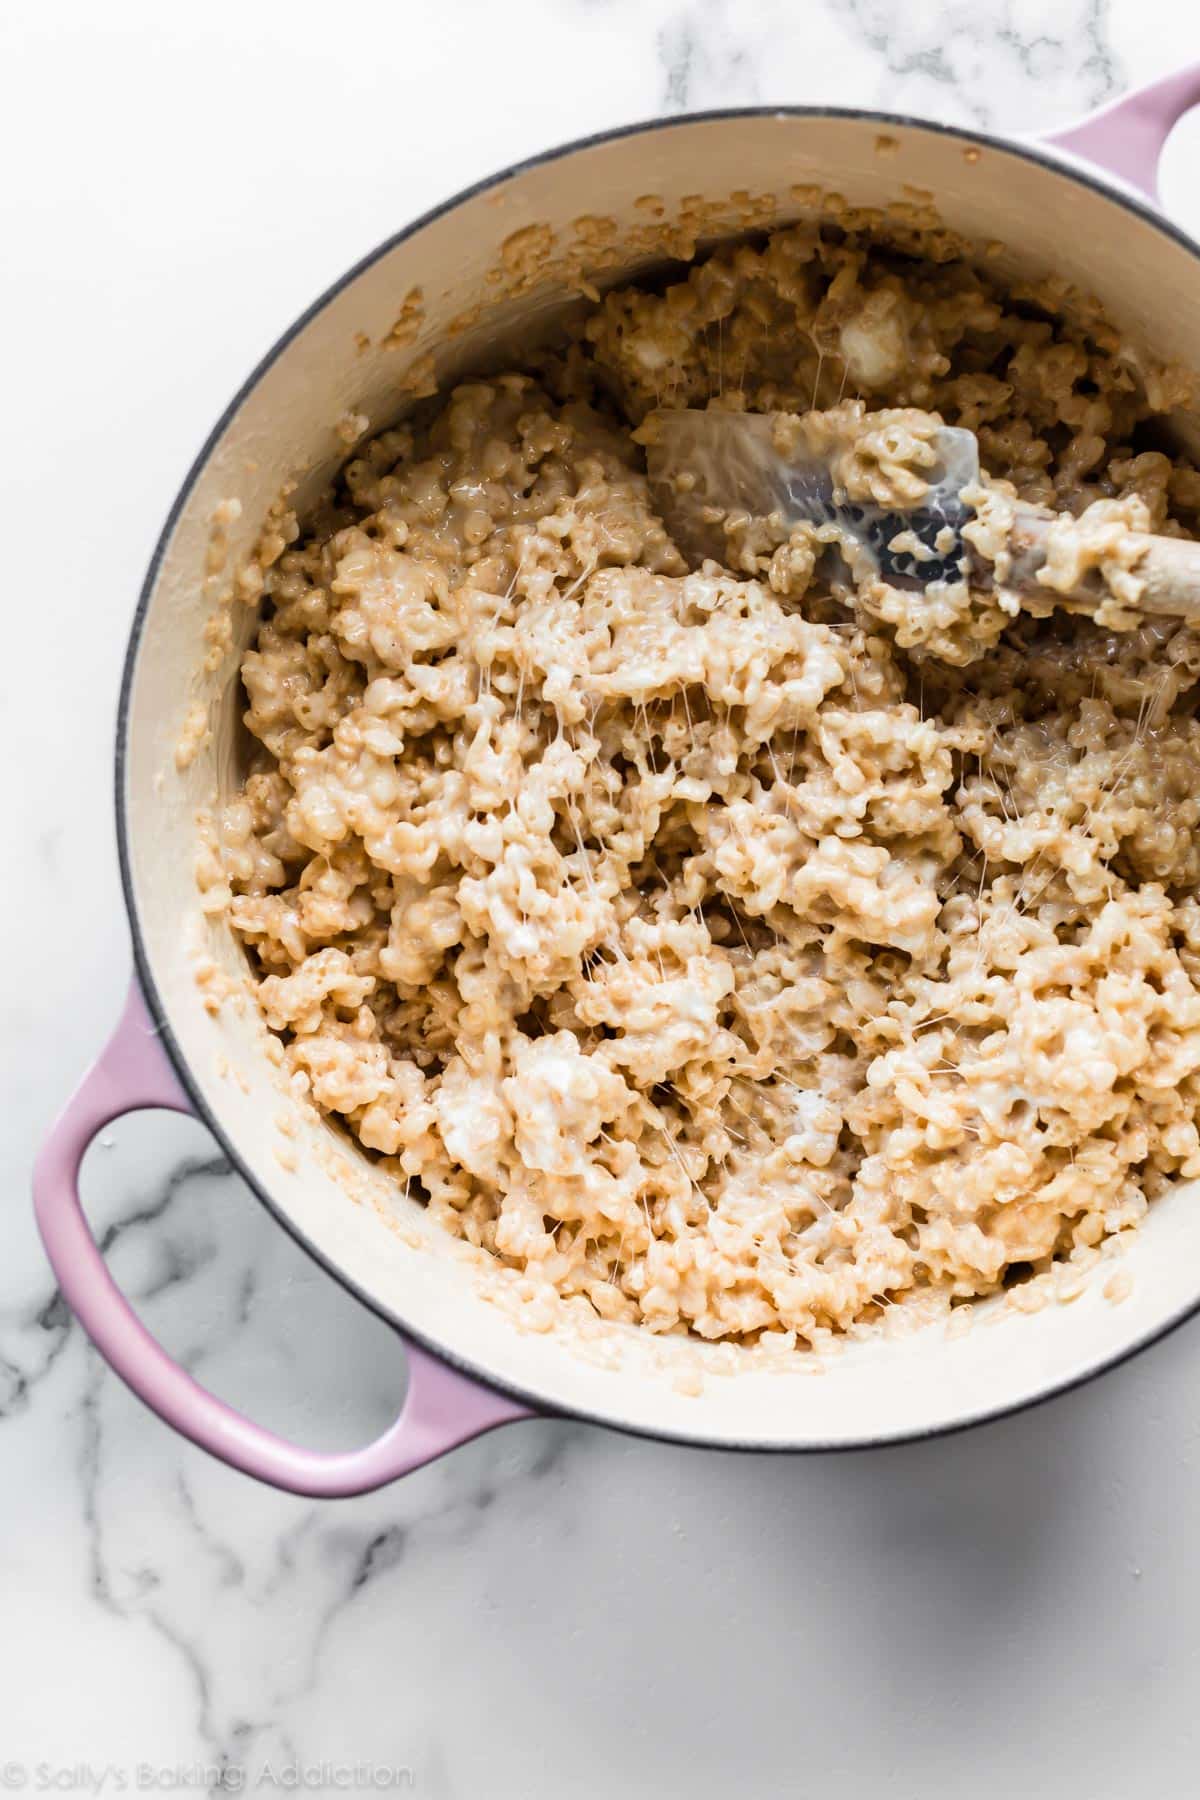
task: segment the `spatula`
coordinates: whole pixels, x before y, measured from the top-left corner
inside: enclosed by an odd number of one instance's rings
[[[910,504],[865,504],[837,484],[826,416],[811,415],[812,429],[800,418],[719,410],[662,409],[650,415],[640,434],[646,445],[648,474],[666,524],[685,555],[722,561],[728,553],[725,526],[739,516],[778,519],[785,530],[800,522],[838,526],[854,561],[899,588],[919,589],[964,578],[990,584],[995,573],[963,536],[981,492],[978,441],[969,430],[936,425],[925,439],[935,458],[913,487],[922,490]],[[1200,541],[1135,533],[1137,611],[1200,620]],[[1003,587],[1094,607],[1112,596],[1094,569],[1066,593],[1039,580],[1058,515],[1015,501],[1009,510]],[[870,431],[875,415],[863,414],[854,422],[857,430]]]

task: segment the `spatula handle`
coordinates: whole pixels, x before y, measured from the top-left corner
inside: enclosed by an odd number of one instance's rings
[[[1131,572],[1145,585],[1136,603],[1136,610],[1145,614],[1172,616],[1191,621],[1200,621],[1200,541],[1146,534],[1132,534],[1145,551]],[[1017,507],[1009,542],[1014,562],[1009,584],[1020,590],[1045,595],[1063,592],[1038,579],[1047,559],[1051,531],[1056,521],[1032,510]],[[1096,606],[1108,595],[1101,577],[1092,569],[1076,588],[1061,597]]]

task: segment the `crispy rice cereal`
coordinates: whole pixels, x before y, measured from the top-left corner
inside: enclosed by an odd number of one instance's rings
[[[466,386],[358,450],[320,515],[268,571],[261,625],[241,668],[258,758],[220,824],[232,922],[251,954],[262,1010],[296,1079],[453,1232],[524,1272],[542,1293],[585,1296],[603,1318],[747,1342],[768,1331],[807,1345],[902,1307],[969,1300],[1135,1224],[1170,1177],[1200,1175],[1200,725],[1194,715],[1200,638],[1164,620],[1113,630],[1060,611],[1013,617],[991,587],[937,601],[880,587],[835,595],[816,533],[731,536],[727,564],[688,569],[654,510],[633,431],[658,403],[775,409],[917,407],[977,431],[987,477],[1024,497],[1093,521],[1056,559],[1113,557],[1118,524],[1192,530],[1200,479],[1141,430],[1174,396],[1169,372],[1140,368],[1103,326],[1072,327],[1051,290],[1005,292],[960,257],[923,264],[842,231],[798,228],[713,256],[664,292],[617,291],[523,372]]]

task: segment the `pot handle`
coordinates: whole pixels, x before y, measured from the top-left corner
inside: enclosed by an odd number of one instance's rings
[[[78,1175],[84,1152],[97,1132],[120,1115],[148,1107],[195,1113],[161,1044],[135,980],[119,1024],[51,1131],[36,1160],[33,1180],[35,1212],[41,1237],[64,1299],[106,1361],[137,1395],[171,1427],[230,1466],[291,1493],[320,1497],[343,1497],[377,1489],[493,1427],[531,1414],[527,1407],[464,1376],[416,1345],[406,1344],[410,1381],[397,1420],[375,1442],[352,1452],[326,1453],[303,1449],[258,1426],[208,1392],[172,1360],[141,1323],[109,1273],[79,1204]]]
[[[1158,167],[1163,147],[1174,126],[1194,106],[1200,103],[1200,62],[1136,90],[1107,105],[1080,122],[1041,137],[1043,143],[1072,152],[1140,190],[1151,202],[1158,203]]]

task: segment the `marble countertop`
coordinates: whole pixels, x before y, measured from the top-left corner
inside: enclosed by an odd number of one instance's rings
[[[961,1438],[837,1459],[769,1460],[676,1450],[565,1423],[512,1426],[373,1498],[327,1506],[286,1498],[229,1472],[175,1439],[109,1375],[55,1299],[26,1197],[32,1150],[116,1015],[130,966],[110,819],[110,739],[123,642],[148,552],[185,467],[223,402],[284,322],[399,221],[506,161],[591,129],[666,110],[773,101],[867,104],[1021,131],[1060,121],[1200,53],[1200,13],[1186,0],[526,0],[351,4],[44,0],[0,15],[5,242],[7,568],[3,804],[18,856],[5,887],[3,1210],[0,1248],[0,1790],[394,1789],[438,1800],[628,1796],[1009,1795],[1158,1800],[1194,1791],[1200,1743],[1200,1321],[1080,1394]],[[317,1444],[359,1442],[385,1423],[403,1377],[396,1341],[299,1253],[240,1186],[198,1126],[145,1114],[116,1126],[90,1152],[85,1189],[115,1271],[154,1332],[208,1384],[265,1422]],[[1169,157],[1165,204],[1194,214],[1195,131]]]

